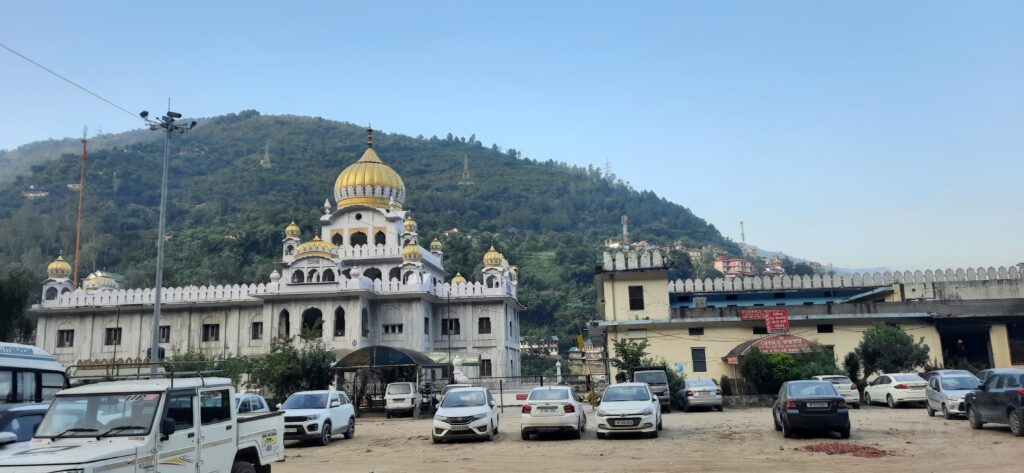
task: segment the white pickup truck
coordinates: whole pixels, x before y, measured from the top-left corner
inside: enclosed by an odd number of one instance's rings
[[[284,460],[284,421],[280,412],[262,413],[238,416],[234,407],[234,389],[229,379],[195,377],[103,382],[66,389],[58,393],[27,448],[0,457],[0,472],[35,473],[151,472],[160,473],[270,473],[272,463]]]

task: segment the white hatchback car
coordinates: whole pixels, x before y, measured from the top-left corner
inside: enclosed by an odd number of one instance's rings
[[[277,407],[284,411],[285,433],[285,439],[315,440],[321,445],[328,445],[335,431],[341,431],[346,439],[352,438],[355,433],[355,418],[354,407],[344,392],[331,390],[311,391],[294,393],[282,404]]]
[[[856,385],[847,376],[841,375],[822,375],[818,376],[814,376],[810,379],[818,380],[829,381],[846,403],[856,409],[860,408],[860,393]]]
[[[433,443],[439,443],[449,440],[471,438],[484,438],[491,441],[498,432],[500,418],[497,405],[488,389],[480,387],[464,387],[449,390],[442,399],[433,419],[432,434]]]
[[[529,440],[531,434],[539,432],[552,432],[557,431],[570,432],[573,438],[579,439],[586,428],[586,415],[582,405],[576,398],[571,388],[566,386],[546,386],[532,389],[522,409],[521,424],[521,436],[523,440]]]
[[[869,405],[873,403],[885,402],[890,408],[894,408],[903,403],[926,403],[925,388],[927,383],[922,377],[914,373],[884,373],[875,378],[865,389],[864,396],[864,402]]]
[[[661,405],[659,400],[646,383],[622,383],[609,386],[605,391],[596,412],[597,424],[597,438],[605,438],[612,433],[644,433],[651,437],[657,437],[662,427]]]

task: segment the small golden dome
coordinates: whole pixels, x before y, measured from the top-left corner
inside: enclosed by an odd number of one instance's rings
[[[107,274],[101,271],[96,271],[88,276],[82,283],[83,288],[87,291],[107,291],[119,289],[118,283],[111,277]]]
[[[71,275],[72,269],[71,265],[64,260],[62,256],[58,256],[58,258],[49,264],[47,268],[47,273],[49,278],[54,279],[67,278]]]
[[[378,208],[388,208],[393,200],[395,207],[400,209],[405,199],[405,186],[400,176],[389,166],[383,163],[372,148],[368,147],[360,159],[355,163],[344,169],[337,178],[334,189],[335,198],[339,208],[354,205],[365,205]]]
[[[402,250],[402,254],[403,262],[409,263],[420,262],[422,255],[419,246],[413,242],[409,242]]]
[[[291,238],[298,239],[301,231],[300,227],[293,221],[285,228],[285,234],[287,238]]]
[[[430,251],[436,253],[438,253],[442,251],[443,247],[442,243],[436,238],[434,238],[432,242],[430,244]]]
[[[312,240],[299,244],[295,250],[295,260],[311,257],[320,257],[329,259],[334,258],[333,251],[336,247],[331,243],[320,239],[319,236],[315,236]]]
[[[483,259],[483,263],[485,267],[501,267],[503,263],[504,259],[503,255],[495,249],[492,245],[488,251],[484,254]]]
[[[405,233],[417,233],[417,225],[415,221],[411,218],[411,213],[408,213],[403,223],[403,228]]]
[[[457,273],[453,278],[451,281],[452,284],[461,284],[466,283],[466,279],[460,274],[462,273]]]

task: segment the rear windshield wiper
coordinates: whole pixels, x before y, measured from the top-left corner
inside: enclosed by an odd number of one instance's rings
[[[142,426],[118,426],[112,428],[105,432],[97,436],[97,440],[102,438],[116,431],[135,429],[145,429],[148,427]],[[91,429],[94,430],[96,429]]]
[[[53,440],[60,438],[69,433],[80,432],[93,432],[98,431],[98,429],[90,428],[70,428],[50,438]]]

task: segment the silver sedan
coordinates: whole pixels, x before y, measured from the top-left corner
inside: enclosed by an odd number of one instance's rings
[[[682,410],[687,411],[694,407],[709,407],[722,411],[724,406],[722,392],[718,385],[711,380],[686,380],[683,388],[678,393],[679,404]]]

